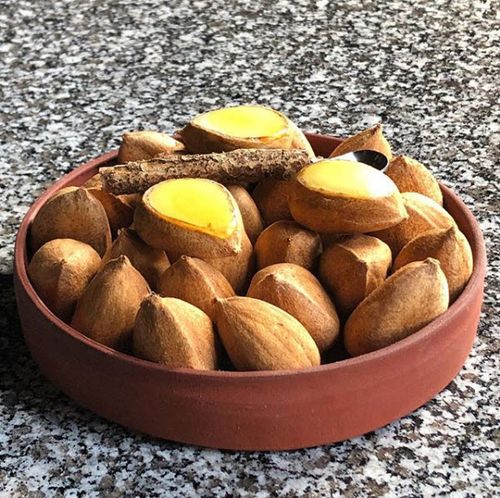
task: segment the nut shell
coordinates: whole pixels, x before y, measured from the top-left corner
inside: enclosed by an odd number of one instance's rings
[[[209,264],[197,258],[193,258],[186,256],[182,256],[169,268],[163,274],[159,282],[158,291],[161,296],[177,298],[187,302],[195,306],[207,314],[211,319],[215,319],[215,302],[217,298],[224,298],[234,296],[235,292],[227,280],[222,273]]]
[[[60,190],[41,207],[31,226],[31,244],[34,251],[50,240],[69,238],[83,242],[93,247],[101,257],[111,245],[111,232],[106,212],[101,203],[84,188],[67,187]]]
[[[378,239],[364,234],[354,234],[342,238],[329,245],[321,255],[319,267],[319,278],[332,297],[341,316],[346,319],[362,300],[384,282],[392,262],[391,250],[385,243]]]
[[[421,194],[412,192],[406,192],[401,195],[408,217],[398,224],[389,228],[379,231],[374,232],[371,234],[388,244],[392,251],[394,258],[403,247],[415,237],[429,230],[437,228],[448,228],[455,225],[454,220],[444,208],[431,199]]]
[[[247,297],[232,297],[217,301],[216,314],[217,327],[224,346],[234,366],[239,370],[275,370],[305,368],[320,365],[320,356],[319,351],[314,341],[308,332],[298,320],[279,308],[264,301]]]
[[[253,245],[263,229],[263,221],[260,212],[251,196],[243,186],[239,185],[231,185],[227,187],[233,196],[239,208],[242,218],[244,227],[248,237]]]
[[[227,280],[237,294],[244,294],[252,277],[255,270],[255,256],[252,244],[244,232],[241,243],[241,249],[236,253],[229,256],[212,258],[204,258],[204,260],[221,273]]]
[[[470,246],[465,236],[455,225],[447,229],[439,229],[431,230],[420,235],[413,239],[407,244],[403,248],[399,253],[392,268],[396,271],[411,262],[423,260],[429,257],[439,260],[442,269],[447,279],[449,288],[450,302],[454,301],[462,291],[469,280],[473,269],[473,258]]]
[[[318,347],[319,351],[323,352],[331,347],[339,336],[339,321],[335,306],[328,295],[315,276],[306,269],[294,264],[284,263],[266,267],[255,274],[250,285],[247,295],[270,303],[285,311],[297,319],[306,329],[310,334]]]
[[[106,192],[100,188],[86,188],[103,206],[106,212],[111,230],[111,231],[114,236],[121,228],[129,227],[133,220],[134,208],[121,196],[117,196],[113,194]]]
[[[137,314],[133,331],[133,351],[136,356],[144,359],[162,364],[170,368],[188,368],[202,370],[215,370],[217,366],[216,339],[212,323],[210,319],[205,313],[194,306],[179,299],[171,298],[162,298],[158,295],[152,294],[144,299]]]
[[[154,131],[133,131],[124,133],[122,137],[122,142],[119,149],[118,157],[118,161],[122,163],[145,160],[155,157],[161,154],[169,154],[184,150],[184,145],[167,134]]]
[[[28,274],[33,286],[44,303],[55,315],[65,321],[70,321],[76,305],[90,281],[98,270],[101,263],[101,259],[97,252],[89,245],[72,239],[54,239],[44,244],[34,255],[28,267]]]
[[[441,190],[437,181],[432,174],[424,165],[417,161],[406,156],[402,155],[396,157],[391,160],[388,166],[385,170],[385,174],[391,178],[397,186],[400,192],[416,192],[426,196],[432,199],[440,205],[444,204]]]
[[[320,236],[316,233],[305,228],[293,221],[286,221],[284,220],[275,222],[264,230],[259,237],[255,245],[255,250],[257,262],[257,268],[260,269],[279,263],[292,263],[303,267],[311,271],[315,268],[317,261],[322,249],[322,244]]]
[[[252,193],[252,196],[261,214],[265,224],[267,225],[280,220],[292,220],[292,216],[289,207],[288,202],[290,191],[290,181],[280,180],[270,178],[266,178],[257,183]]]
[[[382,125],[379,123],[372,127],[364,130],[359,133],[344,140],[332,153],[329,157],[336,157],[351,152],[362,150],[373,150],[382,153],[390,160],[392,156],[391,148],[383,133]]]
[[[380,349],[396,342],[410,335],[419,330],[446,311],[449,301],[449,294],[447,281],[438,261],[432,258],[408,264],[392,275],[366,298],[351,314],[344,327],[344,341],[347,350],[353,357]]]
[[[143,299],[150,293],[150,289],[146,281],[132,265],[127,257],[122,255],[115,259],[110,260],[106,264],[92,280],[78,302],[71,323],[72,327],[89,337],[105,345],[118,350],[126,351],[130,348],[132,330],[137,312]]]
[[[127,256],[132,264],[146,280],[152,289],[157,289],[160,278],[170,265],[168,258],[165,251],[151,247],[141,240],[133,230],[129,229],[122,229],[113,243],[110,250],[106,254],[103,259],[103,263],[123,255]]]

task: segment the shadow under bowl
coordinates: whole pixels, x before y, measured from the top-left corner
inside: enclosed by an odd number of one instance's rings
[[[461,295],[442,316],[408,338],[376,352],[298,371],[257,372],[201,371],[168,368],[115,351],[86,337],[53,315],[36,294],[27,275],[27,244],[30,225],[41,206],[59,189],[72,185],[81,185],[104,165],[113,163],[118,153],[110,152],[72,171],[50,187],[33,205],[26,215],[18,231],[15,250],[15,290],[24,337],[33,357],[46,377],[77,403],[106,418],[138,431],[169,440],[215,448],[239,450],[279,450],[309,447],[349,439],[379,428],[411,412],[424,404],[447,386],[460,370],[472,347],[479,321],[485,273],[485,251],[481,231],[472,213],[450,189],[442,186],[445,206],[470,242],[474,257],[474,269],[471,279]],[[333,137],[307,134],[317,154],[326,157],[342,140]]]

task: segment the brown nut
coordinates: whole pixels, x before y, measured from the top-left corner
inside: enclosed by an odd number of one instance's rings
[[[339,335],[339,321],[334,304],[315,276],[306,269],[294,264],[283,263],[266,267],[255,274],[250,285],[247,295],[270,303],[282,309],[297,319],[306,329],[310,334],[318,347],[319,351],[323,352],[331,347]]]
[[[355,234],[346,236],[329,245],[321,255],[319,267],[319,278],[333,299],[341,316],[346,319],[360,302],[381,284],[385,279],[392,262],[391,252],[389,247],[379,239],[363,234]]]
[[[255,247],[258,269],[278,263],[293,263],[310,270],[314,269],[322,249],[322,245],[320,237],[318,234],[303,227],[293,221],[277,221],[265,229],[258,238]]]
[[[344,341],[347,350],[353,357],[380,349],[396,342],[410,335],[419,330],[446,311],[449,301],[449,293],[446,279],[438,261],[432,258],[411,263],[403,267],[391,276],[368,296],[351,314],[344,327]]]
[[[211,319],[215,319],[215,299],[222,298],[230,297],[235,295],[234,291],[230,284],[222,273],[209,264],[197,258],[193,258],[186,256],[181,256],[168,270],[163,273],[159,283],[159,295],[166,297],[174,297],[190,303],[205,312]]]
[[[144,299],[137,314],[133,331],[133,351],[136,356],[144,359],[162,364],[170,368],[186,368],[202,370],[215,370],[217,366],[216,341],[213,326],[209,317],[202,311],[188,303],[176,298],[162,298],[154,293]]]
[[[395,271],[412,262],[423,260],[429,257],[437,259],[440,263],[448,282],[450,297],[450,303],[454,301],[462,291],[469,280],[473,269],[473,260],[471,248],[465,236],[455,225],[447,229],[437,229],[426,232],[416,237],[403,247],[394,262],[393,268]]]
[[[235,367],[239,370],[273,370],[305,368],[320,365],[320,356],[319,351],[312,337],[299,321],[281,309],[264,301],[247,297],[233,297],[217,301],[216,312],[216,324],[225,349]]]
[[[138,271],[134,268],[127,257],[123,255],[111,260],[94,277],[78,302],[71,323],[72,327],[89,337],[105,345],[121,351],[127,351],[131,344],[131,334],[137,312],[142,301],[150,292],[148,284]]]
[[[28,267],[28,274],[33,286],[44,303],[55,315],[65,321],[69,321],[74,311],[77,302],[80,298],[101,264],[101,259],[97,252],[90,246],[82,242],[70,239],[54,239],[44,244],[34,255]]]

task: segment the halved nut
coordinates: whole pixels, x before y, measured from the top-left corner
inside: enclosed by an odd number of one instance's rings
[[[243,148],[277,148],[290,149],[294,133],[287,118],[279,112],[269,108],[257,105],[242,105],[240,106],[217,109],[197,116],[180,131],[180,136],[190,152],[197,153],[223,152]]]
[[[232,195],[223,185],[210,180],[197,178],[167,180],[154,185],[144,193],[141,204],[136,208],[134,218],[134,227],[138,234],[150,246],[165,250],[171,261],[176,261],[182,254],[203,259],[208,258],[229,256],[240,252],[244,230],[240,211]]]
[[[327,159],[306,166],[297,174],[292,184],[289,200],[289,205],[292,216],[299,223],[312,230],[323,233],[337,233],[368,232],[393,226],[401,222],[407,216],[400,193],[392,180],[375,168],[358,162],[343,160]]]

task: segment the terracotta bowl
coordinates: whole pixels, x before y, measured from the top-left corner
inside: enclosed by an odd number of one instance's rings
[[[415,334],[387,348],[355,358],[298,371],[262,372],[202,372],[183,369],[173,370],[117,352],[87,338],[53,315],[36,294],[27,276],[27,240],[30,224],[39,209],[57,190],[70,185],[81,185],[102,166],[115,160],[117,152],[110,152],[76,169],[51,186],[33,205],[22,222],[17,237],[15,251],[15,286],[19,313],[26,343],[44,375],[77,403],[110,420],[156,437],[214,448],[241,450],[281,450],[314,446],[344,440],[375,430],[415,410],[439,393],[459,372],[472,346],[479,321],[485,271],[485,253],[482,235],[477,222],[469,210],[450,189],[443,187],[445,205],[471,243],[475,261],[473,276],[462,294],[446,313]],[[317,153],[326,156],[339,144],[339,139],[318,135],[308,135]]]

